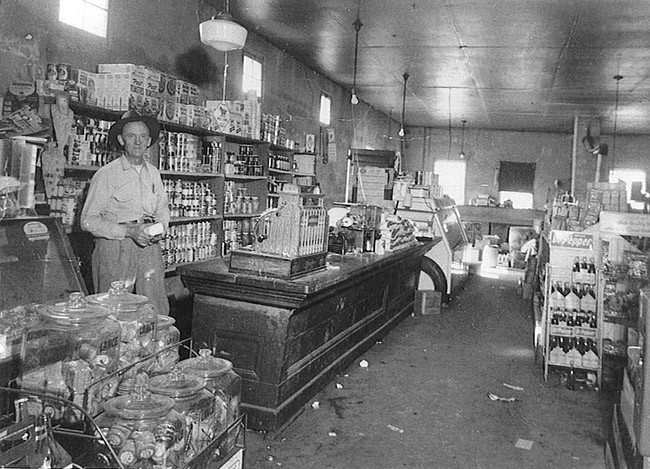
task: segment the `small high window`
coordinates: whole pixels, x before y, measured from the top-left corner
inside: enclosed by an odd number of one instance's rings
[[[466,166],[466,162],[457,160],[438,160],[434,162],[434,173],[438,175],[439,186],[442,186],[444,193],[454,200],[457,205],[463,205],[465,200],[465,188]]]
[[[633,210],[644,210],[647,202],[649,200],[646,186],[646,173],[644,170],[630,169],[611,169],[609,177],[609,183],[615,183],[621,181],[626,182],[627,202]]]
[[[109,0],[60,0],[59,20],[65,23],[101,37],[106,37],[107,33],[108,8]]]
[[[242,92],[247,93],[250,91],[254,91],[257,97],[261,99],[262,93],[262,63],[246,54],[244,54],[243,69]]]
[[[331,98],[325,94],[321,94],[320,107],[320,114],[319,119],[322,124],[329,126],[331,122]]]

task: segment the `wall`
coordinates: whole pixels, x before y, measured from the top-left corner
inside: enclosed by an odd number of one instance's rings
[[[549,191],[554,194],[556,180],[561,181],[570,190],[573,134],[484,130],[466,127],[464,144],[467,166],[465,198],[466,203],[479,194],[489,194],[498,200],[497,174],[500,161],[536,163],[536,171],[533,198],[534,209],[544,209]],[[461,146],[461,128],[453,128],[450,135],[449,129],[412,127],[407,129],[405,140],[404,167],[407,171],[433,171],[434,160],[458,159]],[[645,170],[650,175],[650,161],[647,157],[650,143],[650,135],[617,135],[615,156],[612,160],[612,136],[603,134],[600,141],[608,143],[610,155],[603,163],[605,168],[612,164],[617,168]],[[595,161],[588,156],[580,142],[578,149],[578,164],[576,170],[581,179],[593,181],[595,176]]]
[[[200,1],[150,0],[132,1],[112,0],[109,16],[109,33],[106,40],[58,22],[58,0],[5,0],[0,3],[0,90],[5,90],[12,80],[42,76],[46,63],[68,63],[77,68],[95,71],[97,63],[122,62],[146,65],[177,76],[200,86],[203,99],[221,99],[225,54],[200,44],[198,28],[199,18],[206,20],[213,12],[196,9]],[[362,102],[352,109],[349,91],[322,76],[250,31],[245,51],[262,60],[265,77],[262,112],[280,115],[287,120],[288,138],[295,140],[304,148],[305,134],[322,134],[318,118],[321,91],[332,97],[332,124],[336,137],[336,155],[332,155],[326,164],[319,158],[317,172],[328,206],[344,198],[348,147],[397,149],[395,141],[385,137],[391,127],[387,117]],[[228,69],[226,99],[240,99],[242,50],[227,53]]]
[[[47,63],[69,63],[76,67],[93,71],[100,62],[127,62],[148,65],[200,85],[203,99],[220,99],[222,95],[223,69],[225,54],[200,44],[198,32],[198,18],[207,19],[211,11],[197,11],[198,1],[182,2],[171,0],[112,0],[108,39],[100,38],[60,23],[58,19],[58,0],[5,0],[0,3],[0,90],[5,90],[11,80],[39,76]],[[336,136],[336,152],[326,164],[319,158],[317,172],[328,205],[344,199],[348,147],[396,150],[400,148],[396,135],[399,125],[363,102],[356,106],[349,104],[349,91],[323,77],[250,31],[245,50],[263,61],[265,77],[262,112],[277,114],[288,120],[288,137],[304,145],[305,133],[321,134],[318,113],[321,91],[332,97],[333,126]],[[556,179],[570,180],[572,143],[572,135],[471,129],[469,122],[464,136],[467,156],[467,202],[479,193],[497,195],[496,172],[499,161],[536,162],[537,166],[534,200],[535,208],[543,208],[547,192]],[[433,169],[433,160],[455,157],[460,150],[460,128],[453,128],[450,140],[449,129],[407,128],[403,168],[409,171]],[[650,172],[646,156],[650,136],[617,136],[615,167],[640,167]],[[228,53],[227,99],[238,99],[241,80],[242,50]],[[613,148],[611,136],[603,135],[610,148],[609,165]],[[592,171],[588,161],[584,168],[580,164],[577,171]]]

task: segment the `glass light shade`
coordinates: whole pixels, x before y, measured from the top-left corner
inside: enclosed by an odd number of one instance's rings
[[[214,48],[221,51],[228,51],[243,48],[247,37],[247,30],[242,26],[235,22],[230,14],[221,12],[215,18],[205,21],[200,24],[200,38],[201,42]]]

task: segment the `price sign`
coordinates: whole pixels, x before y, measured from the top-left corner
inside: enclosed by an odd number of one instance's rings
[[[568,231],[552,230],[550,238],[550,245],[554,247],[574,248],[579,249],[584,249],[592,251],[594,243],[593,235],[588,233]]]

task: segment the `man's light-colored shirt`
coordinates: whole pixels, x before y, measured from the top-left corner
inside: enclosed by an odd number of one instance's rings
[[[99,169],[92,178],[88,194],[81,215],[81,227],[95,236],[110,239],[124,239],[126,232],[126,227],[122,223],[138,220],[144,217],[151,217],[157,222],[163,223],[166,232],[170,218],[168,199],[158,169],[145,161],[139,173],[124,155]]]

